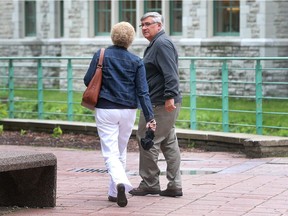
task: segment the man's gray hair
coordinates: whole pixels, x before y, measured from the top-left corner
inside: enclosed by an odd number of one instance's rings
[[[161,27],[163,30],[164,26],[164,17],[160,14],[157,12],[148,12],[146,13],[141,17],[140,21],[142,21],[148,17],[152,17],[153,21],[161,24]]]

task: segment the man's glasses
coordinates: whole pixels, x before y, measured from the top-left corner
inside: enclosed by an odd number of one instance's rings
[[[153,23],[145,22],[147,23],[142,23],[142,24],[138,26],[141,28],[145,27],[143,26],[148,27],[153,24],[158,23],[156,22],[151,22]]]

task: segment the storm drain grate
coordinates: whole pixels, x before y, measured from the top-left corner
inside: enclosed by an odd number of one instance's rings
[[[73,169],[68,171],[79,172],[95,173],[107,173],[109,172],[105,169],[101,169],[89,168],[80,168],[76,169]]]
[[[269,162],[266,164],[279,165],[288,165],[288,162]]]
[[[103,169],[87,168],[77,168],[69,170],[70,171],[81,173],[108,173],[107,169]],[[217,173],[216,171],[212,171],[198,170],[180,170],[182,176],[183,175],[197,175],[212,174]],[[126,174],[130,176],[136,176],[140,174],[138,172],[126,170]],[[166,171],[162,171],[161,170],[160,175],[166,175]]]

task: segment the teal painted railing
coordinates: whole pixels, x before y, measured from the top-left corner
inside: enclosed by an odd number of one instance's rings
[[[288,108],[288,57],[179,57],[179,68],[181,80],[181,88],[184,98],[178,123],[182,127],[197,130],[214,130],[226,132],[242,132],[241,128],[249,127],[254,128],[256,134],[263,134],[263,128],[281,131],[280,135],[288,135],[288,125],[287,120]],[[0,86],[0,118],[21,118],[50,119],[58,119],[72,121],[94,121],[92,112],[88,111],[81,107],[79,102],[84,89],[83,78],[91,59],[90,57],[0,57],[0,75],[1,79]],[[241,115],[251,116],[252,122],[242,122],[231,116],[239,116]],[[283,122],[275,120],[275,125],[264,124],[272,116],[280,118]],[[202,106],[200,101],[204,98],[211,100],[207,107]],[[221,119],[212,120],[215,113],[221,112]],[[242,107],[243,103],[247,103],[248,110]],[[251,102],[256,104],[251,110]],[[269,107],[270,103],[274,104],[274,108]],[[236,106],[240,99],[239,108]],[[30,109],[29,104],[34,104]],[[262,109],[265,102],[265,110]]]
[[[221,107],[222,115],[222,131],[226,132],[230,132],[229,125],[231,124],[229,121],[229,113],[234,112],[255,113],[256,119],[255,125],[257,134],[263,134],[263,128],[283,129],[287,130],[287,123],[283,128],[276,125],[268,126],[263,125],[263,114],[269,114],[282,115],[285,123],[288,113],[288,108],[283,112],[263,112],[262,106],[263,102],[263,99],[270,100],[274,100],[276,99],[285,101],[287,105],[288,85],[288,57],[263,57],[261,58],[241,57],[183,57],[179,60],[187,60],[191,61],[190,70],[190,110],[191,114],[190,123],[192,129],[197,129],[198,121],[197,123],[196,112],[198,110],[209,110],[204,108],[201,109],[197,108],[197,96],[203,96],[203,94],[197,94],[197,83],[202,82],[213,82],[217,83],[218,81],[210,81],[197,79],[197,69],[200,69],[196,65],[196,61],[204,60],[206,63],[210,61],[220,61],[222,65],[221,72],[221,79],[220,84],[222,88],[221,92],[222,108]],[[239,69],[252,70],[256,71],[255,72],[254,82],[245,82],[248,84],[255,84],[255,95],[245,97],[255,99],[256,102],[255,111],[241,110],[235,110],[229,109],[229,98],[234,97],[243,98],[242,95],[233,96],[229,95],[229,83],[236,83],[240,81],[229,81],[229,69],[227,61],[254,61],[255,67],[248,68],[245,66]],[[282,95],[272,97],[263,95],[263,84],[268,85],[275,85],[274,90],[271,90],[273,95],[277,90],[277,85],[285,86]],[[276,82],[263,82],[263,72],[265,69],[266,73],[270,71],[270,76],[273,77],[272,71],[279,70],[281,75]],[[271,68],[267,67],[263,70],[262,65],[268,61],[272,61],[276,65],[287,65],[284,67]],[[211,94],[206,94],[206,96],[218,96]],[[212,111],[216,111],[218,109],[209,109]],[[246,124],[241,126],[250,126]],[[278,94],[281,94],[280,90]]]

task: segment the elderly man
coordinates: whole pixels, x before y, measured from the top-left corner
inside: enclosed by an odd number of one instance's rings
[[[183,195],[180,168],[181,157],[175,130],[175,123],[179,113],[182,99],[179,88],[178,59],[178,54],[175,46],[165,32],[163,28],[163,16],[156,12],[148,12],[141,19],[142,34],[150,42],[144,53],[143,59],[146,70],[146,76],[149,88],[149,92],[153,108],[155,119],[157,123],[157,129],[155,132],[154,145],[148,150],[143,149],[139,144],[140,154],[139,172],[142,179],[138,187],[128,192],[135,196],[144,196],[148,194],[159,194],[162,196],[177,197]],[[166,176],[168,181],[167,188],[161,192],[159,178],[160,170],[157,164],[160,151],[162,151],[167,164]],[[143,114],[141,112],[138,129],[138,138],[140,143],[140,138],[145,136],[146,124]]]

